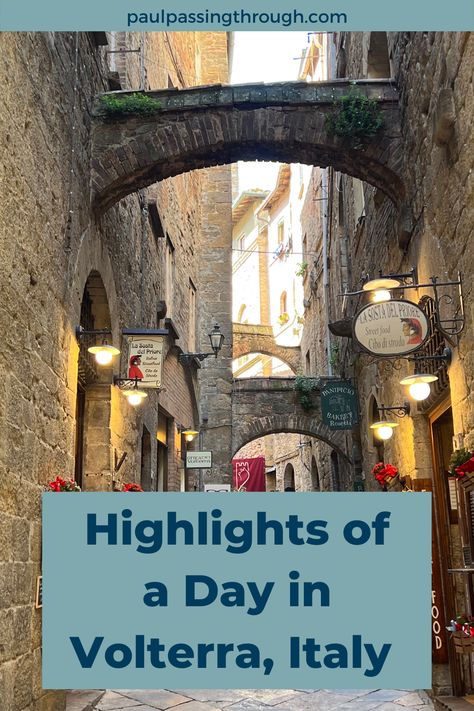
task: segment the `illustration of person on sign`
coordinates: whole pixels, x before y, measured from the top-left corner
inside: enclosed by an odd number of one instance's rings
[[[423,338],[421,321],[415,318],[402,318],[402,328],[404,336],[407,338],[406,345],[414,345],[422,343]]]
[[[141,358],[138,354],[130,357],[128,376],[130,380],[136,380],[134,379],[142,380],[144,376],[139,366],[141,365]]]

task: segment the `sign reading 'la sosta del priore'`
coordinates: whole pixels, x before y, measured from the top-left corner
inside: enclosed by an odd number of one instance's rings
[[[376,355],[386,356],[407,354],[422,347],[428,335],[428,323],[425,313],[416,304],[403,300],[369,304],[362,308],[355,317],[353,329],[355,339],[364,350]]]

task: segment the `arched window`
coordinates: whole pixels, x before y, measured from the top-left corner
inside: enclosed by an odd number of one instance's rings
[[[389,79],[391,75],[390,63],[386,32],[371,32],[370,37],[367,65],[367,78],[384,78]]]
[[[316,457],[312,456],[311,461],[311,471],[310,469],[311,477],[311,481],[312,491],[316,491],[320,490],[320,483],[318,470],[315,458]]]
[[[337,452],[332,451],[331,456],[331,467],[332,489],[334,491],[341,491],[340,476],[339,460]]]
[[[286,314],[287,312],[287,292],[285,291],[281,293],[280,300],[280,315]]]
[[[246,308],[246,304],[242,304],[239,309],[237,318],[237,322],[240,323],[244,323],[244,320],[243,320]]]
[[[284,491],[295,491],[295,478],[293,465],[290,463],[288,463],[285,468],[284,473]]]

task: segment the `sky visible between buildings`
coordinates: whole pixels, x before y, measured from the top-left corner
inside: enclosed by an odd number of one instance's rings
[[[233,36],[233,57],[231,75],[231,84],[249,83],[291,81],[297,80],[301,56],[308,43],[309,38],[307,32],[235,32]],[[275,186],[279,164],[263,162],[238,162],[239,191],[254,189],[272,190]]]

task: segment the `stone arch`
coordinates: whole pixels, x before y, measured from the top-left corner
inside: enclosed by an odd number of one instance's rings
[[[277,344],[273,335],[273,330],[271,326],[244,324],[237,324],[233,323],[233,344],[232,357],[234,360],[253,353],[258,353],[277,358],[289,366],[295,374],[301,367],[301,350],[299,347],[283,346]]]
[[[384,117],[384,129],[361,150],[354,149],[328,131],[326,118],[333,110],[334,101],[347,93],[355,82],[337,81],[312,84],[293,82],[265,85],[215,86],[148,92],[148,96],[158,102],[158,108],[149,116],[126,115],[112,120],[106,114],[99,97],[95,104],[92,144],[92,190],[95,209],[100,213],[130,193],[164,179],[192,170],[244,160],[271,160],[286,163],[295,162],[323,167],[332,166],[336,170],[372,184],[398,205],[403,201],[405,190],[400,174],[401,148],[397,91],[388,81],[358,80],[358,89],[367,96],[377,100]]]
[[[106,366],[96,365],[94,357],[88,351],[88,347],[97,343],[97,336],[87,334],[81,337],[77,355],[77,372],[75,394],[76,398],[75,427],[75,477],[80,486],[89,490],[102,490],[110,488],[111,482],[110,459],[112,394],[110,388],[113,364]],[[84,331],[111,329],[111,317],[107,294],[101,275],[97,270],[91,270],[84,286],[78,323]]]
[[[343,450],[342,441],[325,425],[313,417],[307,415],[285,414],[274,414],[267,416],[256,418],[249,422],[243,424],[235,423],[233,430],[233,456],[246,444],[253,440],[270,434],[287,433],[294,433],[316,438],[326,443],[348,464],[352,464],[351,460]]]
[[[81,235],[80,244],[72,271],[72,283],[68,293],[71,335],[75,341],[74,327],[79,324],[81,305],[85,286],[91,272],[95,271],[99,273],[107,296],[112,332],[112,337],[117,344],[120,339],[120,331],[118,298],[112,264],[105,245],[94,231],[89,228]]]

